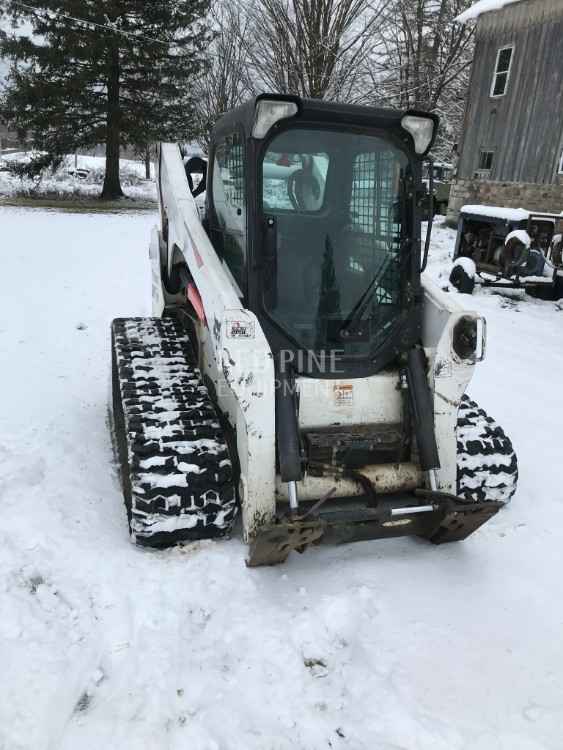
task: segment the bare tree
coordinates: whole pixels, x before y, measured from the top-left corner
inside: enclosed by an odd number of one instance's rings
[[[247,48],[249,33],[249,23],[246,14],[236,5],[225,4],[218,0],[211,12],[212,23],[216,35],[209,52],[210,60],[209,68],[195,84],[195,93],[199,111],[201,136],[200,145],[205,149],[209,141],[211,130],[218,118],[225,112],[237,106],[254,92],[252,77],[249,72],[247,53]]]
[[[442,117],[441,156],[451,149],[461,120],[473,47],[473,28],[455,23],[455,19],[473,0],[255,0],[245,5],[217,0],[213,13],[217,37],[211,49],[211,70],[198,83],[197,93],[203,121],[203,129],[208,133],[219,115],[237,105],[250,95],[266,90],[311,97],[402,108],[418,108],[438,112]]]
[[[451,148],[463,115],[463,105],[473,53],[474,28],[456,23],[454,18],[471,4],[471,0],[395,0],[387,9],[366,70],[366,78],[371,84],[365,88],[364,101],[400,108],[417,108],[436,112],[442,116],[442,152]]]
[[[358,82],[358,74],[371,46],[371,37],[384,10],[392,0],[256,0],[248,11],[252,32],[246,45],[247,55],[256,80],[265,89],[315,98],[350,99]]]
[[[402,108],[413,107],[435,108],[443,95],[469,69],[472,60],[473,38],[474,28],[456,23],[455,18],[469,5],[471,0],[396,0],[386,14],[382,36],[371,62],[372,84],[380,99],[392,101]]]

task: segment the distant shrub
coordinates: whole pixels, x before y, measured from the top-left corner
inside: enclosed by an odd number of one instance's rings
[[[46,153],[34,153],[29,160],[15,161],[7,161],[6,170],[12,175],[20,179],[22,183],[26,180],[31,180],[33,184],[33,189],[38,189],[45,175],[49,170],[52,174],[57,170],[63,160],[62,156]]]

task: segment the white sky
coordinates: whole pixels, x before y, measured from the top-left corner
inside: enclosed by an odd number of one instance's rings
[[[7,73],[8,66],[6,62],[0,58],[0,81],[4,78]],[[14,30],[11,25],[10,22],[5,19],[0,20],[0,29],[7,31],[13,32]],[[31,26],[28,24],[23,24],[20,28],[20,33],[31,33]]]

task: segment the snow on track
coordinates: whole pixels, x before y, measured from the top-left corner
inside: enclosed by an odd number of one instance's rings
[[[86,215],[0,208],[3,272],[0,281],[0,337],[2,397],[0,415],[0,750],[273,750],[337,748],[380,750],[560,750],[563,719],[563,607],[560,578],[563,567],[563,485],[560,474],[563,361],[563,315],[552,303],[511,300],[484,292],[466,301],[488,316],[488,358],[479,368],[469,393],[508,431],[520,458],[520,487],[510,506],[464,543],[439,547],[411,539],[367,542],[294,554],[284,567],[248,570],[244,565],[245,549],[239,538],[159,552],[135,548],[128,540],[126,519],[107,430],[110,319],[150,313],[147,239],[156,214]],[[429,273],[446,284],[454,233],[435,226]]]

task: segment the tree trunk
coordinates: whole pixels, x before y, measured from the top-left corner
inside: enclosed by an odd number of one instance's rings
[[[106,163],[105,176],[101,198],[111,200],[123,197],[120,181],[119,168],[120,146],[120,80],[119,49],[117,45],[112,45],[109,51],[107,87],[108,89],[106,147]]]
[[[145,152],[145,175],[147,180],[150,180],[151,176],[151,167],[150,150],[150,146],[147,146]]]

